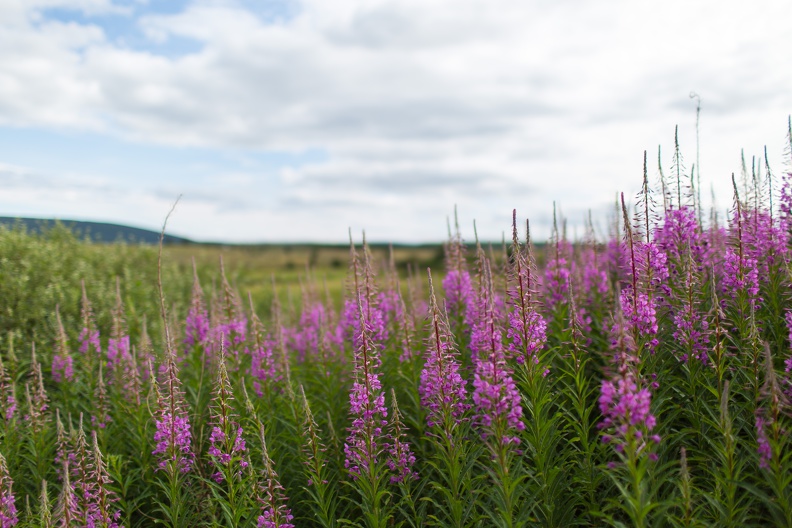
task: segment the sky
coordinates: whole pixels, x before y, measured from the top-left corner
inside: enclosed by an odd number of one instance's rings
[[[589,209],[603,232],[618,191],[632,197],[641,185],[643,152],[648,150],[650,177],[657,174],[658,147],[664,168],[671,167],[676,125],[686,169],[698,160],[707,205],[712,187],[717,209],[730,205],[730,173],[740,171],[741,148],[748,160],[766,151],[775,174],[790,166],[785,150],[788,114],[792,113],[792,69],[789,54],[790,1],[749,1],[411,0],[0,0],[0,215],[104,221],[158,230],[177,195],[182,197],[169,224],[169,232],[199,241],[248,242],[343,242],[365,230],[368,240],[401,243],[436,242],[446,238],[446,221],[457,206],[464,238],[472,239],[474,219],[481,239],[498,241],[510,228],[512,210],[531,221],[535,238],[549,236],[554,202],[567,221],[570,236],[582,236],[581,225]],[[697,150],[696,105],[701,108]]]

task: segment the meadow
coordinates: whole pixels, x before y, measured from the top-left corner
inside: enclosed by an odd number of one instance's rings
[[[792,526],[792,453],[790,446],[792,379],[792,252],[792,125],[788,169],[776,174],[765,160],[756,160],[733,180],[733,204],[727,216],[703,209],[694,172],[685,170],[678,147],[669,168],[645,166],[641,192],[635,197],[620,196],[603,239],[590,223],[581,240],[567,239],[564,218],[557,217],[550,241],[534,245],[529,223],[514,213],[511,242],[492,246],[465,239],[453,219],[444,248],[372,247],[359,238],[347,248],[166,246],[162,248],[81,242],[61,227],[39,236],[0,228],[0,527],[344,527],[536,527],[602,526],[669,527]]]

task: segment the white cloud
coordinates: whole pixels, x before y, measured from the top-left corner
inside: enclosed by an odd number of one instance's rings
[[[268,21],[232,2],[197,1],[175,15],[146,14],[137,20],[138,28],[156,44],[182,37],[200,42],[200,51],[177,57],[120,47],[97,25],[41,21],[41,8],[58,5],[95,13],[119,10],[108,0],[6,3],[0,25],[0,124],[97,130],[134,140],[174,146],[327,152],[327,160],[285,169],[277,183],[282,206],[255,215],[246,208],[237,214],[224,207],[201,209],[219,229],[199,221],[185,233],[196,238],[273,238],[273,234],[234,224],[248,218],[276,218],[284,237],[344,239],[346,221],[377,225],[371,236],[397,239],[442,237],[445,227],[425,231],[430,218],[443,217],[457,202],[466,216],[477,216],[483,234],[496,237],[508,225],[487,225],[483,220],[508,219],[511,207],[546,221],[554,198],[576,222],[588,206],[600,210],[608,206],[616,190],[634,189],[639,182],[643,149],[653,158],[661,141],[670,160],[673,126],[679,122],[688,161],[694,159],[694,102],[688,99],[690,89],[702,94],[702,167],[724,197],[728,197],[728,174],[738,168],[740,146],[757,153],[767,142],[773,159],[780,160],[786,115],[792,111],[792,71],[787,65],[789,2],[608,2],[490,0],[305,0],[292,16]]]

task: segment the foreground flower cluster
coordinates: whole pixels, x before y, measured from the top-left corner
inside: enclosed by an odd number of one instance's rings
[[[792,461],[788,436],[792,426],[792,282],[790,240],[792,229],[792,174],[775,175],[764,158],[733,179],[734,200],[727,218],[705,210],[677,149],[670,170],[659,167],[655,185],[646,164],[640,193],[633,199],[621,195],[605,241],[596,235],[592,221],[581,240],[567,239],[563,218],[556,217],[551,240],[536,246],[515,211],[511,242],[500,250],[464,242],[458,224],[445,245],[445,269],[403,271],[390,262],[378,262],[366,242],[351,245],[345,295],[338,303],[321,294],[310,276],[305,279],[300,309],[282,307],[277,292],[267,318],[256,312],[229,281],[222,265],[211,289],[198,279],[208,272],[196,266],[189,305],[145,314],[124,300],[121,281],[108,276],[112,310],[96,314],[91,299],[95,284],[64,284],[80,302],[79,325],[65,324],[64,305],[52,306],[52,337],[10,341],[0,351],[0,527],[231,526],[267,527],[408,526],[792,526]]]

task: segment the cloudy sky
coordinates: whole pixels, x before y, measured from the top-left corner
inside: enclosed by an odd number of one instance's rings
[[[767,148],[772,167],[778,171],[785,167],[784,148],[788,114],[792,111],[792,71],[789,48],[792,2],[693,1],[455,0],[0,0],[0,216],[53,217],[116,222],[157,229],[175,196],[184,194],[170,225],[171,233],[211,241],[345,241],[349,227],[378,241],[413,242],[442,240],[455,203],[469,239],[475,218],[482,238],[498,239],[509,226],[512,208],[532,220],[540,236],[546,236],[555,199],[573,227],[590,208],[603,219],[617,191],[634,192],[640,184],[643,150],[649,150],[654,175],[658,146],[662,146],[664,164],[670,167],[674,128],[677,124],[687,167],[696,159],[694,90],[701,97],[700,166],[706,186],[714,185],[721,208],[728,206],[729,175],[740,168],[740,148],[749,158]]]

